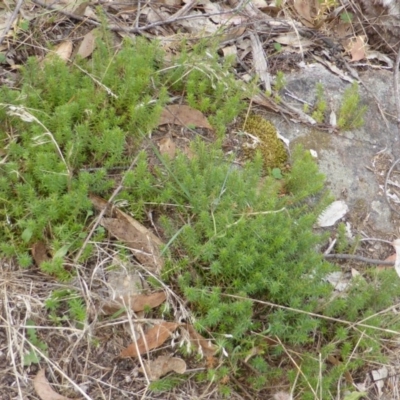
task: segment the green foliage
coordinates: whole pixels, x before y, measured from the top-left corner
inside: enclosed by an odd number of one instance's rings
[[[23,360],[24,366],[29,366],[32,364],[39,364],[41,360],[41,356],[38,350],[45,355],[47,355],[47,350],[48,348],[46,343],[40,340],[40,339],[37,335],[36,329],[34,328],[35,324],[33,320],[27,320],[26,323],[27,328],[26,329],[27,339],[30,343],[29,347],[27,350],[28,352],[24,354]]]
[[[139,152],[144,136],[156,127],[159,114],[169,95],[183,94],[191,106],[206,113],[220,135],[244,107],[243,97],[248,93],[230,72],[229,61],[219,62],[215,51],[202,42],[190,53],[183,51],[171,65],[166,62],[158,46],[137,38],[135,42],[125,41],[120,53],[114,54],[109,33],[105,30],[91,61],[78,60],[79,69],[57,60],[41,65],[30,59],[24,70],[19,91],[0,87],[0,141],[7,154],[0,168],[0,253],[2,257],[15,257],[23,268],[31,264],[30,246],[38,241],[45,241],[53,258],[41,264],[41,269],[63,281],[68,280],[74,272],[64,268],[65,259],[80,250],[93,215],[89,193],[107,197],[117,185],[109,172],[118,167],[128,167],[133,157],[138,156],[134,170],[123,174],[124,184],[117,200],[128,204],[127,208],[139,221],[146,218],[149,203],[158,216],[167,244],[162,251],[166,259],[163,278],[183,298],[195,317],[195,327],[205,336],[212,336],[220,349],[226,350],[229,356],[218,368],[205,371],[199,378],[221,383],[220,392],[229,397],[229,375],[237,375],[259,391],[284,375],[269,359],[278,360],[284,356],[283,346],[267,346],[265,336],[278,337],[285,345],[308,348],[299,358],[303,375],[299,377],[297,369],[287,368],[289,381],[298,387],[304,399],[311,398],[317,387],[323,398],[330,398],[344,372],[359,368],[362,360],[381,360],[380,340],[391,336],[373,327],[400,330],[400,324],[388,314],[375,315],[392,304],[400,292],[400,286],[392,270],[377,274],[373,269],[352,283],[345,296],[337,296],[324,278],[335,269],[315,250],[324,238],[313,231],[313,224],[331,199],[323,192],[324,180],[310,154],[298,147],[292,150],[291,170],[276,169],[267,177],[261,152],[241,168],[225,155],[219,142],[207,145],[199,140],[192,145],[192,158],[180,153],[172,160],[163,157],[154,150],[159,162],[149,164],[147,152]],[[55,324],[72,324],[81,328],[87,319],[86,306],[77,291],[63,289],[53,292],[46,302],[49,318]],[[358,87],[353,85],[345,95],[340,113],[342,128],[358,126],[365,111],[359,104]],[[170,376],[150,384],[153,391],[168,391],[183,381],[181,377]],[[368,327],[352,327],[317,317],[318,314],[354,322],[367,318]],[[46,350],[33,328],[27,328],[27,338],[37,349]],[[339,355],[346,362],[334,368],[327,362],[329,355]],[[317,88],[317,112],[324,113],[322,88]],[[23,359],[26,365],[40,361],[34,350]],[[102,241],[106,232],[100,227],[95,233],[95,240]],[[278,74],[275,90],[285,85],[283,74]],[[89,244],[80,262],[90,259],[92,250]],[[321,361],[312,349],[317,336]],[[322,388],[318,379],[321,368],[324,379]],[[160,312],[173,314],[166,305]]]
[[[127,41],[117,55],[109,54],[106,44],[100,42],[91,62],[81,62],[81,66],[88,74],[57,59],[39,66],[36,60],[30,59],[24,70],[20,92],[2,86],[0,96],[4,102],[0,108],[0,140],[7,146],[7,162],[0,165],[1,175],[0,188],[1,208],[10,223],[0,231],[0,252],[7,255],[18,255],[22,265],[30,266],[27,251],[31,244],[39,240],[51,241],[52,253],[56,255],[65,245],[70,253],[81,247],[86,220],[92,215],[92,205],[88,198],[89,192],[105,195],[114,187],[113,179],[106,179],[107,169],[129,164],[142,139],[143,135],[154,128],[166,97],[165,89],[156,90],[154,85],[161,87],[156,70],[156,64],[161,55],[156,44],[150,45],[143,40],[136,40],[134,45]],[[42,265],[46,272],[64,279],[69,278],[62,266],[62,256]],[[7,135],[5,128],[8,124],[13,126],[13,136]],[[18,108],[11,113],[8,103]],[[100,85],[89,74],[101,80]],[[13,243],[13,250],[8,246]]]
[[[345,224],[341,222],[338,226],[337,231],[337,236],[336,251],[339,253],[344,253],[349,247],[349,241],[347,237],[346,226]]]
[[[346,11],[346,12],[341,13],[340,16],[341,21],[345,23],[350,23],[352,22],[354,18],[354,14]]]
[[[317,83],[316,86],[316,102],[314,110],[312,114],[312,118],[319,123],[323,123],[325,118],[325,114],[327,107],[326,98],[325,100],[324,93],[324,89],[322,83]]]
[[[226,125],[231,121],[245,108],[246,104],[243,100],[250,91],[231,73],[232,63],[233,60],[228,57],[221,62],[213,43],[208,40],[203,40],[193,47],[190,53],[185,49],[185,45],[183,42],[181,54],[174,61],[173,66],[161,72],[170,91],[180,93],[185,92],[186,100],[190,106],[206,114],[210,114],[209,119],[210,123],[214,126],[218,134],[221,135],[226,132]]]
[[[150,382],[149,389],[152,392],[156,393],[165,392],[172,390],[178,387],[185,382],[185,380],[178,376],[168,376],[155,381]]]
[[[53,291],[50,297],[46,301],[45,306],[48,310],[50,319],[57,324],[60,324],[64,321],[68,321],[74,323],[77,327],[81,328],[87,316],[86,313],[86,307],[82,299],[78,293],[72,290],[61,289]]]
[[[367,110],[367,106],[361,106],[360,103],[359,87],[357,82],[353,82],[351,86],[346,89],[343,97],[341,106],[339,111],[338,120],[338,127],[343,130],[348,130],[358,128],[364,125],[364,115]]]
[[[180,155],[175,162],[168,165],[172,180],[163,184],[166,192],[171,194],[170,199],[162,198],[165,202],[192,206],[179,210],[180,218],[174,222],[169,221],[164,227],[171,236],[178,230],[182,230],[170,247],[171,255],[166,269],[169,279],[177,279],[182,292],[193,308],[197,316],[197,324],[204,330],[231,334],[236,340],[243,340],[249,330],[254,328],[252,298],[263,299],[281,304],[312,310],[316,308],[319,298],[329,293],[330,289],[321,279],[332,268],[313,249],[320,239],[312,233],[312,226],[316,218],[315,210],[322,205],[310,206],[304,203],[304,198],[322,188],[323,178],[317,173],[315,163],[298,148],[294,153],[294,160],[291,173],[283,177],[284,184],[294,192],[289,195],[280,198],[281,183],[268,176],[261,188],[259,184],[263,169],[260,157],[246,165],[243,170],[234,169],[219,150],[197,142],[194,150],[196,155],[191,161]],[[318,322],[293,313],[285,312],[271,315],[272,331],[285,339],[300,343],[308,342],[308,333],[317,326]],[[308,183],[297,188],[293,178],[300,174],[307,175],[302,179]],[[185,254],[184,263],[174,258],[175,250]],[[176,225],[183,220],[191,222],[183,226]]]
[[[178,283],[181,296],[186,299],[195,317],[195,327],[206,336],[210,331],[218,344],[229,353],[230,372],[239,376],[244,372],[240,365],[256,347],[260,352],[248,362],[254,374],[246,375],[247,382],[255,390],[260,390],[277,377],[279,371],[269,365],[268,357],[280,357],[282,350],[265,348],[263,336],[279,337],[286,345],[312,347],[316,331],[320,333],[323,346],[323,397],[328,399],[344,372],[358,369],[364,361],[381,359],[379,341],[385,335],[372,327],[385,326],[395,330],[400,324],[391,318],[374,317],[375,313],[389,306],[400,291],[399,282],[390,275],[373,275],[353,282],[345,296],[337,296],[332,293],[333,288],[323,278],[335,269],[313,250],[323,238],[312,232],[317,217],[330,200],[322,193],[324,180],[310,154],[297,147],[292,151],[292,169],[282,174],[282,180],[277,180],[271,176],[263,177],[263,161],[260,154],[240,169],[236,168],[216,145],[209,146],[198,140],[192,148],[193,157],[189,159],[181,153],[174,161],[162,159],[163,167],[152,176],[155,186],[161,188],[156,198],[160,204],[174,204],[168,218],[161,218],[165,234],[170,239],[164,253],[168,257],[163,278],[172,285]],[[318,379],[321,364],[316,354],[311,351],[302,356],[304,360],[301,367],[306,377],[290,375],[307,398],[313,398],[313,391],[321,384]],[[294,311],[297,309],[355,322],[367,316],[371,329],[354,329]],[[201,379],[224,382],[224,371],[211,370]],[[332,369],[327,357],[339,354],[346,362]],[[292,310],[268,308],[253,301],[265,301],[292,308]],[[351,356],[353,351],[363,353],[363,359]],[[133,187],[126,190],[135,194],[137,190]],[[264,320],[268,321],[267,330],[264,324]],[[368,348],[372,352],[364,354]]]
[[[0,245],[0,254],[18,257],[21,266],[28,267],[33,263],[28,251],[32,244],[41,239],[48,243],[54,258],[41,266],[44,271],[63,280],[69,279],[71,274],[63,269],[64,255],[73,253],[82,246],[86,223],[93,213],[88,192],[105,196],[116,186],[114,180],[107,175],[109,170],[128,166],[136,153],[144,136],[156,127],[161,110],[167,100],[167,90],[184,90],[188,101],[192,106],[210,115],[210,119],[220,134],[244,106],[242,100],[246,93],[242,84],[236,82],[230,72],[230,62],[220,64],[215,53],[200,45],[191,55],[183,51],[172,70],[163,68],[163,55],[157,42],[150,43],[137,37],[134,42],[126,40],[118,53],[114,54],[109,33],[105,31],[90,61],[78,60],[79,68],[67,65],[57,58],[40,66],[36,60],[30,59],[23,71],[20,91],[12,90],[4,86],[0,90],[0,96],[3,102],[0,106],[0,140],[7,149],[7,162],[0,165]],[[130,174],[126,180],[138,181],[137,211],[144,213],[140,197],[152,191],[152,177],[142,180],[143,172],[140,161],[134,176]],[[13,135],[7,133],[7,126],[13,126]],[[90,247],[81,258],[90,257]]]
[[[275,90],[278,91],[282,90],[286,85],[286,80],[283,72],[282,71],[278,71],[276,75],[274,87]]]

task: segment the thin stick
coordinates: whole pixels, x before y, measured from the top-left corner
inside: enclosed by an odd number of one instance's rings
[[[5,38],[12,25],[15,20],[20,9],[22,5],[24,0],[18,0],[18,2],[16,5],[16,6],[5,27],[2,35],[0,38],[0,45],[1,45]]]
[[[343,254],[328,254],[323,256],[326,259],[333,259],[331,258],[343,259],[359,261],[364,262],[369,264],[394,266],[394,261],[384,261],[377,259],[372,259],[365,257],[355,255]]]
[[[395,330],[382,328],[358,322],[352,322],[348,321],[338,318],[331,317],[319,314],[313,312],[309,312],[304,310],[281,305],[275,303],[253,299],[250,299],[246,297],[224,293],[221,293],[222,296],[242,300],[251,301],[254,303],[261,304],[269,306],[273,308],[281,309],[311,316],[317,318],[340,323],[354,329],[355,328],[360,327],[370,329],[381,332],[393,334],[399,336],[400,332]],[[385,311],[395,310],[400,304],[396,304],[390,307]]]

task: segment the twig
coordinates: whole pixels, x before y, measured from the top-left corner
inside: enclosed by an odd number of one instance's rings
[[[294,312],[329,321],[337,322],[347,326],[350,328],[356,328],[358,327],[370,329],[375,331],[393,334],[399,337],[399,331],[397,330],[383,328],[358,322],[353,322],[345,320],[339,318],[331,317],[313,312],[306,311],[301,309],[282,305],[266,301],[259,300],[255,299],[250,299],[246,297],[224,293],[221,293],[222,296],[236,299],[250,301],[254,303],[265,305],[274,308],[281,309]],[[395,303],[395,305],[388,307],[385,311],[390,312],[388,311],[395,310],[400,305]]]
[[[372,259],[365,257],[355,255],[343,254],[328,254],[323,256],[326,259],[338,258],[336,259],[345,259],[359,261],[371,264],[392,266],[394,265],[394,261],[384,261],[377,259]]]
[[[13,23],[16,18],[19,11],[22,5],[24,0],[18,0],[18,2],[16,5],[16,6],[5,27],[2,35],[0,38],[0,45],[1,45],[5,38]]]

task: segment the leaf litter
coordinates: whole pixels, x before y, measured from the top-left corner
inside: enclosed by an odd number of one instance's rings
[[[39,370],[34,379],[33,382],[34,387],[37,394],[41,400],[74,400],[74,399],[67,397],[61,395],[54,391],[51,386],[45,375],[45,369]]]
[[[133,357],[137,357],[161,346],[173,333],[177,329],[180,324],[173,322],[162,321],[153,327],[148,330],[143,337],[141,337],[135,342],[131,344],[126,348],[121,351],[120,356],[122,358]]]

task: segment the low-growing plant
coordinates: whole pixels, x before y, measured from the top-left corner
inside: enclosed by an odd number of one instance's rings
[[[45,305],[46,308],[49,312],[49,319],[58,325],[65,321],[69,321],[70,323],[74,323],[77,327],[81,327],[86,319],[87,316],[86,311],[86,307],[83,300],[77,292],[67,289],[54,290],[50,297],[46,300]]]
[[[209,121],[215,128],[218,135],[225,134],[227,124],[235,118],[239,113],[245,109],[246,104],[243,100],[246,93],[250,93],[250,89],[236,79],[231,70],[233,59],[229,57],[225,58],[221,61],[218,55],[216,45],[213,41],[207,40],[202,40],[197,44],[188,52],[185,41],[182,43],[180,55],[175,59],[173,65],[161,71],[164,77],[164,82],[172,93],[184,93],[186,100],[190,106],[201,111],[206,114],[209,114]]]
[[[33,320],[27,320],[26,325],[27,326],[26,331],[27,339],[29,343],[26,350],[27,352],[24,353],[23,362],[25,366],[29,366],[32,364],[39,364],[42,358],[40,353],[47,355],[48,345],[38,337],[36,329],[34,328],[35,324]]]
[[[114,54],[109,41],[99,42],[91,61],[77,60],[79,69],[57,60],[41,65],[31,59],[23,72],[20,90],[1,87],[0,140],[7,154],[0,166],[0,255],[18,259],[23,268],[31,265],[30,247],[38,241],[45,242],[52,258],[39,264],[42,271],[67,281],[75,272],[65,266],[65,257],[72,257],[81,247],[94,214],[88,193],[108,197],[117,185],[109,172],[129,166],[132,158],[138,156],[134,169],[123,174],[123,186],[116,199],[127,203],[126,210],[141,221],[145,220],[150,204],[165,239],[163,279],[186,303],[198,332],[214,341],[225,357],[218,366],[199,374],[197,378],[220,383],[222,393],[229,395],[229,377],[237,377],[259,391],[284,377],[305,399],[312,398],[317,388],[323,399],[332,397],[344,372],[359,368],[363,362],[382,358],[380,340],[392,337],[390,332],[400,328],[396,318],[379,312],[391,305],[400,292],[400,285],[390,270],[377,274],[373,269],[353,281],[344,295],[336,295],[325,276],[336,269],[316,249],[325,238],[314,231],[314,222],[330,200],[324,189],[324,180],[310,154],[299,147],[292,150],[291,167],[267,174],[261,152],[241,166],[222,151],[221,140],[207,144],[198,139],[192,144],[190,156],[180,152],[172,159],[160,155],[155,149],[149,166],[149,150],[139,152],[144,136],[157,126],[158,117],[170,94],[183,93],[190,105],[207,113],[221,136],[228,122],[240,113],[245,92],[241,84],[235,82],[228,63],[219,64],[216,54],[202,45],[191,54],[183,52],[175,63],[166,64],[158,45],[138,39],[134,43],[125,41],[120,53]],[[74,323],[80,328],[86,320],[86,305],[73,289],[63,289],[52,294],[46,302],[49,318],[55,324]],[[169,390],[181,382],[181,378],[168,377],[150,385],[153,391]],[[345,108],[341,116],[352,124],[359,122],[347,100],[354,92],[344,98]],[[79,261],[83,264],[91,257],[93,249],[89,243]],[[288,348],[296,352],[296,367],[285,356]],[[344,363],[332,367],[327,360],[339,356]],[[105,238],[104,227],[95,232],[96,241]],[[32,330],[28,336],[32,343],[37,339]],[[356,327],[361,318],[365,324]],[[282,365],[288,373],[282,376]],[[303,375],[298,376],[299,364]],[[325,382],[318,381],[321,373]]]
[[[114,188],[115,182],[107,173],[128,167],[146,135],[157,126],[159,115],[168,98],[167,90],[177,90],[179,83],[186,92],[186,96],[192,106],[207,112],[219,132],[223,132],[227,123],[239,113],[243,106],[241,101],[245,93],[241,85],[234,83],[228,64],[220,66],[216,58],[207,52],[208,58],[199,63],[201,56],[198,51],[191,60],[188,54],[181,54],[173,70],[163,69],[163,55],[157,43],[150,44],[139,38],[133,43],[126,39],[121,50],[115,56],[107,40],[99,43],[91,61],[78,60],[78,69],[55,58],[41,66],[36,59],[30,59],[22,72],[21,88],[13,90],[4,86],[0,90],[0,139],[3,148],[7,148],[7,162],[0,164],[0,192],[1,206],[0,253],[8,257],[17,257],[21,266],[28,267],[32,262],[29,250],[33,243],[41,240],[47,243],[53,258],[41,265],[43,271],[66,281],[72,274],[63,267],[64,255],[73,253],[80,248],[85,237],[85,225],[93,214],[88,192],[105,196]],[[91,248],[87,246],[81,260],[90,256]],[[148,181],[142,181],[142,191]],[[207,106],[203,101],[211,101]]]
[[[325,98],[324,93],[324,89],[322,83],[317,83],[316,86],[316,102],[313,113],[312,114],[312,118],[319,123],[323,123],[325,119],[325,115],[327,107],[326,99]]]
[[[367,106],[360,105],[360,101],[359,86],[357,82],[353,82],[351,86],[346,89],[343,96],[342,101],[338,115],[338,127],[343,130],[348,130],[358,128],[364,125],[364,115],[367,110]]]

